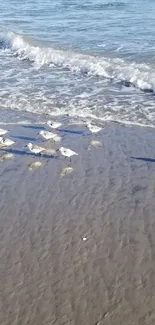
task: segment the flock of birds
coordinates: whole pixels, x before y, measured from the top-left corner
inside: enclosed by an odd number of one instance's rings
[[[31,152],[36,155],[39,155],[46,154],[47,151],[49,151],[52,155],[56,153],[56,151],[59,151],[65,158],[69,158],[70,162],[71,161],[71,157],[75,155],[78,155],[78,153],[68,148],[61,146],[59,149],[55,150],[54,149],[48,150],[47,149],[41,146],[36,145],[32,143],[28,143],[25,147]],[[51,121],[47,121],[47,126],[53,131],[41,130],[38,134],[45,140],[49,140],[55,143],[60,143],[62,138],[61,137],[58,133],[54,133],[53,130],[59,130],[59,129],[62,125],[62,123],[55,122]],[[0,148],[12,147],[11,146],[17,141],[14,141],[8,138],[4,137],[8,132],[8,130],[2,129],[0,129]],[[100,132],[102,128],[93,124],[89,122],[85,125],[89,130],[92,133],[96,133]],[[92,142],[92,146],[94,142],[94,145],[99,143],[99,141],[93,141]]]

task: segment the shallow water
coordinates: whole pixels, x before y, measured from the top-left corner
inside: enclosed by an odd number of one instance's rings
[[[66,1],[54,0],[22,2],[18,0],[7,0],[0,5],[0,62],[1,84],[0,95],[2,108],[59,116],[67,114],[74,118],[92,119],[97,118],[104,121],[114,120],[129,123],[154,126],[155,116],[154,100],[155,81],[154,58],[155,41],[154,32],[154,22],[155,2],[150,0],[146,2],[138,0],[124,1],[104,0]]]

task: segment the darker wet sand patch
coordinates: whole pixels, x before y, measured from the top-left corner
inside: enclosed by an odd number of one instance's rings
[[[25,145],[26,138],[37,138],[38,128],[19,126],[9,126],[11,136],[15,136],[18,142],[5,152],[14,152],[14,158],[7,161],[0,162],[0,193],[1,197],[0,206],[0,288],[1,292],[0,309],[0,324],[44,325],[42,324],[73,325],[152,325],[155,321],[154,307],[155,303],[155,223],[154,219],[155,203],[154,197],[155,191],[155,169],[154,130],[133,127],[127,128],[120,125],[111,123],[104,128],[98,136],[79,133],[66,132],[62,140],[63,145],[79,153],[71,162],[71,167],[75,170],[61,177],[62,170],[68,166],[68,161],[62,158],[58,159],[43,156],[38,159],[45,165],[30,172],[27,167],[39,158],[22,150]],[[101,141],[102,146],[88,150],[91,139]],[[41,143],[39,138],[35,143]],[[49,146],[43,141],[42,145]]]

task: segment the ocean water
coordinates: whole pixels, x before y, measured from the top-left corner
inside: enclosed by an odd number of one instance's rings
[[[155,127],[155,22],[154,18],[155,8],[155,0],[141,0],[53,0],[29,0],[25,1],[13,0],[5,0],[0,3],[0,72],[1,76],[0,93],[0,108],[10,110],[34,113],[38,115],[49,115],[60,118],[66,115],[76,120],[120,121],[124,123]]]

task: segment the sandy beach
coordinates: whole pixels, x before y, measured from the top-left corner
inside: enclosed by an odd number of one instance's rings
[[[42,145],[48,148],[57,148],[58,146],[42,140],[38,133],[45,126],[32,124],[0,126],[9,129],[8,137],[17,142],[9,150],[0,149],[0,158],[7,152],[11,152],[14,156],[9,160],[0,160],[0,318],[0,325],[135,325],[151,325],[155,323],[155,202],[155,153],[154,128],[126,127],[117,123],[110,123],[105,125],[100,133],[92,136],[88,130],[82,125],[66,125],[58,132],[62,137],[62,145],[76,151],[79,155],[72,158],[71,165],[73,172],[63,175],[63,168],[69,166],[69,161],[59,153],[54,156],[37,157],[25,149],[26,143],[31,142]],[[43,166],[29,170],[29,166],[36,160],[42,162]],[[91,139],[102,142],[98,147],[91,145]]]

